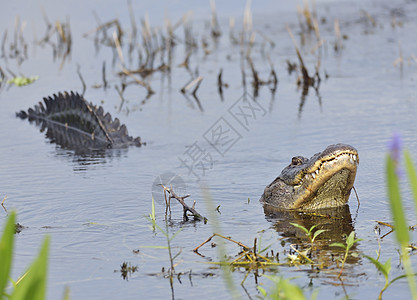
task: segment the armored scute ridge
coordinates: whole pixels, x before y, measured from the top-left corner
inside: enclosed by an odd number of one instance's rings
[[[64,92],[52,97],[44,98],[44,104],[41,102],[33,108],[29,108],[28,112],[22,111],[16,113],[17,117],[28,120],[41,126],[41,131],[47,130],[46,135],[54,142],[66,148],[81,150],[96,150],[112,148],[125,148],[132,145],[138,147],[142,145],[140,137],[134,138],[128,135],[127,129],[125,125],[121,125],[117,117],[113,120],[109,113],[104,114],[104,109],[100,106],[95,106],[85,100],[82,96],[77,93],[70,93]]]
[[[279,209],[312,210],[339,207],[345,205],[348,201],[354,182],[359,161],[358,151],[353,147],[345,144],[329,145],[323,152],[317,153],[309,159],[301,156],[293,157],[290,165],[283,169],[281,173],[271,184],[267,186],[260,200],[264,203]]]

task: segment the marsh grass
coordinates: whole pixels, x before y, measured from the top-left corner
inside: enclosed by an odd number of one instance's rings
[[[328,230],[321,229],[313,231],[317,226],[318,225],[314,225],[309,228],[311,229],[308,229],[303,226],[296,223],[289,223],[292,225],[304,231],[309,239],[310,241],[311,246],[313,249],[314,242],[317,237],[324,232]]]
[[[264,299],[279,300],[303,300],[307,299],[302,289],[298,286],[290,282],[290,279],[286,279],[280,276],[270,276],[264,275],[264,277],[272,281],[274,284],[270,291],[266,291],[263,287],[258,285],[257,288],[261,294]],[[318,290],[315,290],[311,296],[311,300],[317,299],[318,294]]]
[[[391,152],[386,159],[386,165],[387,187],[391,211],[394,222],[395,231],[395,235],[400,248],[402,261],[409,286],[411,295],[414,300],[417,300],[417,290],[413,270],[407,248],[410,242],[409,229],[403,207],[399,181],[399,177],[401,173],[399,165],[400,163],[399,158],[402,150],[400,144],[399,137],[394,137],[391,147]],[[411,157],[408,151],[404,151],[404,157],[408,180],[413,194],[415,204],[417,210],[417,177]]]
[[[232,275],[230,266],[226,260],[227,256],[227,250],[225,245],[224,240],[220,240],[217,246],[217,250],[218,256],[220,260],[220,265],[222,272],[223,279],[226,287],[230,293],[233,299],[240,299],[241,296],[237,288]],[[209,190],[207,186],[202,186],[201,188],[206,205],[207,209],[209,213],[210,222],[213,232],[222,232],[221,225],[216,212],[216,208],[212,197]]]
[[[45,238],[38,256],[24,274],[14,281],[10,278],[13,257],[15,226],[16,215],[13,211],[7,220],[2,237],[0,241],[0,299],[8,299],[27,300],[25,299],[41,300],[46,298],[46,287],[49,245],[49,237]],[[9,281],[12,283],[12,287],[8,287]]]
[[[338,276],[338,278],[340,278],[343,272],[346,261],[349,255],[350,250],[353,246],[356,243],[362,240],[363,239],[355,239],[355,233],[353,230],[346,239],[346,244],[338,243],[333,243],[329,246],[340,247],[346,250],[345,251],[343,258],[340,260],[342,264],[340,272]],[[355,254],[351,253],[353,254],[351,255],[357,255]]]
[[[151,223],[153,232],[155,232],[155,227],[166,239],[167,246],[149,246],[145,248],[163,249],[167,249],[169,258],[170,266],[167,272],[170,283],[171,293],[172,299],[175,299],[174,292],[174,277],[176,276],[175,265],[176,267],[175,260],[182,252],[181,248],[177,254],[173,255],[173,251],[171,243],[176,236],[181,232],[183,228],[178,229],[174,234],[170,235],[169,230],[169,221],[166,215],[164,220],[165,226],[165,230],[156,223],[156,217],[154,199],[152,196],[152,204],[151,213],[147,217]]]

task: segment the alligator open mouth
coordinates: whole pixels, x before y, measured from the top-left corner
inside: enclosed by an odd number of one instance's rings
[[[304,210],[311,210],[325,208],[337,207],[347,203],[356,176],[356,172],[359,161],[358,153],[356,149],[351,146],[342,144],[328,146],[323,152],[315,154],[309,159],[299,156],[293,158],[291,164],[282,171],[280,176],[273,181],[265,190],[262,201],[280,208]]]

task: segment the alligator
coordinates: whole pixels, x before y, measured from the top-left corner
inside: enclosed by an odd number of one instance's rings
[[[117,117],[113,120],[109,113],[104,114],[104,109],[100,106],[96,106],[86,101],[83,96],[73,92],[56,93],[51,97],[43,98],[44,104],[41,102],[33,108],[29,108],[27,112],[22,110],[15,115],[22,119],[27,119],[31,122],[36,122],[36,124],[41,126],[41,133],[47,128],[47,136],[54,142],[65,148],[88,151],[93,150],[100,150],[112,148],[126,148],[130,146],[135,146],[139,147],[143,144],[139,136],[135,138],[129,136],[125,124],[121,125]]]
[[[270,184],[265,189],[260,201],[267,205],[272,206],[278,209],[286,209],[304,211],[309,211],[342,206],[347,204],[354,182],[359,161],[358,151],[353,147],[345,144],[336,144],[328,146],[323,152],[315,153],[310,159],[300,156],[293,157],[290,165],[283,169],[280,175]]]

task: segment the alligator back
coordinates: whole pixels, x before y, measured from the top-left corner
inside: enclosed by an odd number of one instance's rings
[[[124,148],[131,145],[138,146],[142,145],[140,137],[134,138],[128,135],[127,129],[125,125],[120,125],[120,121],[115,117],[114,121],[109,113],[104,114],[104,109],[100,106],[95,106],[85,100],[83,96],[73,92],[68,92],[55,94],[51,97],[44,98],[44,103],[41,102],[32,109],[30,107],[28,111],[20,111],[16,115],[23,119],[27,119],[31,122],[36,122],[37,125],[41,125],[41,131],[47,130],[46,135],[54,142],[66,148],[92,150],[111,148]]]

